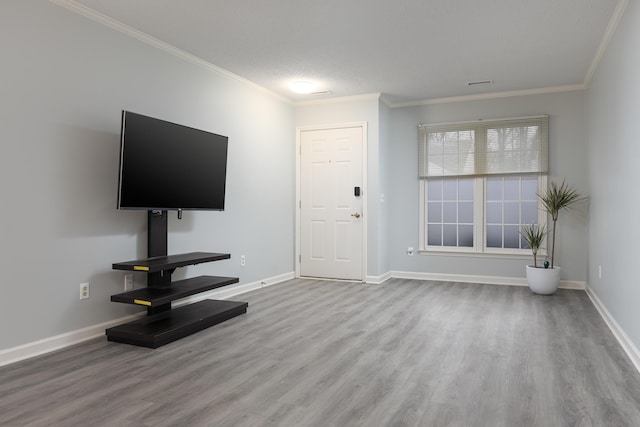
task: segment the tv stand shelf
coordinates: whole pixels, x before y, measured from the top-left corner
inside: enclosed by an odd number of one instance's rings
[[[211,300],[209,299],[172,309],[172,301],[239,282],[237,277],[202,276],[171,282],[171,275],[176,268],[207,262],[230,259],[230,254],[198,252],[174,255],[163,255],[112,264],[114,270],[139,271],[148,273],[148,287],[110,296],[111,301],[145,306],[147,310],[147,317],[107,329],[107,340],[153,348],[161,346],[247,312],[248,303],[244,302]]]
[[[240,282],[238,278],[230,277],[206,276],[201,276],[193,278],[172,282],[166,286],[139,289],[111,296],[111,301],[125,303],[147,306],[153,307],[169,303],[175,300],[193,295],[202,292],[229,285]]]
[[[230,254],[197,252],[190,253],[164,256],[159,256],[113,264],[112,268],[118,270],[134,271],[155,272],[170,270],[179,267],[227,259],[230,259]]]
[[[203,300],[196,303],[142,318],[107,330],[108,340],[152,348],[156,348],[169,343],[237,316],[246,313],[248,303],[223,300]]]

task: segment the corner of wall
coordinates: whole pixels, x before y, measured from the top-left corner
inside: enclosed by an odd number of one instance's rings
[[[586,288],[586,292],[599,313],[617,340],[620,344],[634,366],[640,373],[640,351],[622,328],[616,321],[591,287],[587,283]]]

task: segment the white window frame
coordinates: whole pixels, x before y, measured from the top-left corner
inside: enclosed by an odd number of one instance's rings
[[[473,235],[474,247],[443,246],[427,246],[427,211],[426,207],[427,197],[427,180],[420,180],[420,222],[419,231],[420,235],[419,244],[419,252],[428,252],[471,253],[478,253],[477,249],[478,237],[478,206],[483,204],[482,200],[478,200],[479,195],[483,194],[482,188],[478,189],[478,179],[474,179],[474,219],[473,221],[474,229]],[[472,178],[463,176],[461,177],[446,177],[451,179],[460,178]],[[485,215],[482,212],[482,217]]]
[[[486,179],[490,177],[525,176],[538,176],[538,185],[539,191],[547,187],[548,165],[548,143],[549,115],[466,122],[449,123],[419,126],[419,161],[420,199],[419,252],[434,252],[469,254],[521,256],[531,256],[531,249],[487,248],[485,235],[487,226],[485,222],[486,210],[485,196],[486,192]],[[474,178],[474,247],[428,246],[427,225],[427,181],[436,178]],[[488,130],[495,129],[537,127],[537,139],[521,141],[519,145],[514,141],[510,149],[495,151],[495,140],[488,140]],[[473,142],[459,142],[456,146],[443,142],[442,146],[437,142],[432,146],[429,137],[431,133],[437,134],[462,132],[473,131]],[[541,208],[541,204],[538,199],[538,225],[547,226],[547,216]],[[546,238],[539,251],[539,255],[546,256]]]
[[[420,180],[420,199],[419,253],[430,253],[459,254],[514,256],[531,257],[531,249],[497,248],[490,248],[486,246],[486,240],[485,236],[486,226],[485,220],[486,210],[485,198],[486,188],[486,179],[493,176],[480,176],[474,178],[474,247],[442,246],[427,246],[427,211],[426,207],[427,195],[427,180]],[[547,223],[547,216],[538,199],[538,224],[545,227]],[[547,175],[538,175],[538,189],[546,189],[548,180]],[[546,248],[546,237],[537,255],[543,257],[547,255]],[[524,174],[521,176],[531,176],[536,174]],[[470,178],[463,176],[459,178]],[[457,177],[449,177],[453,179]]]

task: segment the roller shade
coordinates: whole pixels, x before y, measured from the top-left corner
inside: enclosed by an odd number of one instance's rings
[[[499,120],[489,120],[459,123],[419,126],[419,178],[463,176],[473,176],[540,173],[548,173],[548,116],[531,117]]]

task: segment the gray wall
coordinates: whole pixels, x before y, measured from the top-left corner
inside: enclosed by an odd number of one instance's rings
[[[587,187],[585,125],[585,110],[584,91],[568,92],[418,106],[392,109],[391,114],[391,132],[390,167],[387,199],[390,206],[390,263],[392,271],[419,272],[445,274],[514,277],[524,277],[526,264],[531,262],[530,258],[497,256],[452,256],[431,254],[410,256],[406,255],[407,247],[419,248],[419,211],[418,150],[418,125],[485,119],[494,119],[545,114],[550,115],[550,179],[566,180],[585,193]],[[563,214],[560,218],[558,233],[557,264],[563,268],[561,279],[584,282],[586,278],[587,215],[585,207],[582,212]]]
[[[0,16],[0,51],[3,55],[0,88],[0,136],[3,150],[0,159],[0,269],[2,273],[0,305],[0,350],[122,317],[140,309],[108,301],[111,294],[122,291],[123,273],[111,271],[111,263],[146,256],[146,213],[134,211],[115,211],[116,199],[120,111],[126,109],[230,136],[227,200],[226,212],[185,212],[183,221],[170,220],[169,252],[212,251],[232,252],[232,260],[179,270],[178,275],[213,274],[240,276],[241,284],[293,272],[294,169],[294,116],[293,107],[259,90],[176,57],[43,0],[35,1],[3,0]],[[91,282],[91,299],[79,301],[79,283]],[[239,254],[247,255],[247,267],[239,267]],[[145,277],[136,273],[136,286],[143,286]]]
[[[587,105],[589,184],[591,199],[590,211],[588,281],[591,288],[636,346],[640,348],[640,322],[638,274],[634,266],[638,263],[638,243],[640,239],[640,223],[637,216],[640,211],[640,197],[637,186],[640,181],[640,170],[638,163],[640,151],[640,55],[640,2],[630,1],[615,33],[595,74],[587,93]],[[598,266],[602,266],[602,278],[598,278]]]

